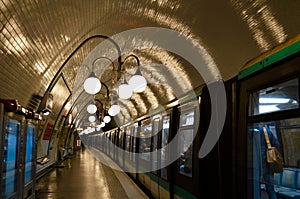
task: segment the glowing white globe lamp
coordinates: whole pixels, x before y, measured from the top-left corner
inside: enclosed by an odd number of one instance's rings
[[[96,105],[92,104],[89,104],[87,107],[87,109],[88,113],[92,114],[96,113],[97,109]]]
[[[104,117],[103,120],[105,123],[109,123],[111,121],[111,117],[107,115],[107,116]]]
[[[89,94],[95,94],[99,92],[101,88],[101,84],[100,80],[96,77],[94,72],[92,72],[88,78],[84,81],[84,90]]]
[[[100,126],[101,128],[105,127],[105,122],[101,122]]]
[[[130,78],[129,82],[128,82],[131,87],[133,91],[138,93],[142,92],[146,89],[147,85],[147,81],[146,80],[143,76],[135,74],[135,75]]]
[[[116,104],[113,105],[109,108],[108,113],[110,116],[114,116],[118,114],[120,111],[120,106]]]
[[[118,94],[121,99],[129,99],[132,95],[133,94],[131,86],[125,83],[123,84],[121,84],[118,89]]]
[[[88,118],[90,122],[95,122],[96,121],[96,117],[94,116],[89,116],[89,118]]]

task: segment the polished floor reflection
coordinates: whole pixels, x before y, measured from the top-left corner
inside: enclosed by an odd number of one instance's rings
[[[93,157],[86,149],[82,151],[77,151],[71,158],[64,161],[61,165],[50,172],[46,175],[41,178],[37,183],[36,191],[36,198],[41,199],[63,199],[67,198],[78,199],[92,199],[97,198],[102,199],[129,198],[114,173],[110,168],[104,166]]]

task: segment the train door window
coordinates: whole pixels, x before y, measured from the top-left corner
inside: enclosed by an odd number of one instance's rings
[[[248,174],[250,179],[253,179],[254,194],[255,198],[260,198],[258,197],[279,193],[281,190],[285,190],[287,194],[300,191],[300,180],[296,180],[300,173],[300,123],[300,118],[292,118],[290,119],[278,120],[265,122],[251,123],[248,126],[248,145],[250,148],[248,151],[248,162],[252,162],[247,166],[252,172]],[[263,128],[266,128],[272,146],[276,147],[283,156],[284,164],[284,168],[282,173],[271,173],[266,160],[266,142]]]
[[[300,119],[299,114],[295,114],[292,109],[299,109],[299,78],[293,79],[256,91],[249,93],[248,121],[247,146],[247,167],[249,171],[247,175],[249,187],[252,190],[253,198],[262,198],[267,197],[272,198],[276,195],[284,196],[283,191],[287,195],[299,192],[298,196],[300,196],[300,181],[296,179],[300,176]],[[283,156],[284,164],[283,172],[275,173],[272,172],[268,163],[266,154],[267,148],[266,133],[270,141],[271,146],[276,147]],[[281,111],[281,114],[275,113]]]
[[[126,143],[125,147],[126,151],[128,151],[129,153],[130,149],[130,132],[131,134],[130,128],[127,127],[126,130],[126,138],[125,145]]]
[[[158,162],[157,152],[158,148],[158,137],[160,129],[160,120],[159,118],[155,118],[153,121],[153,125],[152,138],[152,147],[151,151],[156,153],[151,153],[152,155],[152,168],[155,174],[157,174]]]
[[[163,123],[161,135],[161,148],[160,163],[161,173],[161,177],[167,180],[167,170],[166,166],[167,158],[167,154],[168,154],[166,150],[168,142],[169,136],[170,120],[170,116],[164,116],[162,122]]]
[[[139,150],[141,154],[140,157],[145,160],[150,161],[150,156],[151,144],[152,128],[152,124],[151,122],[147,122],[143,124],[142,123],[141,128],[140,137]]]
[[[298,93],[299,87],[298,77],[297,79],[293,79],[258,91],[250,94],[250,98],[249,100],[250,104],[249,109],[249,116],[257,115],[261,114],[268,113],[285,110],[294,109],[299,107],[299,97]]]
[[[123,130],[120,130],[119,135],[119,148],[123,149]]]
[[[129,152],[132,152],[133,150],[133,139],[134,141],[133,136],[133,127],[131,126],[129,127],[127,127],[129,136]],[[130,161],[133,161],[133,155],[134,154],[130,153]]]
[[[110,147],[110,152],[112,158],[114,154],[114,143],[115,135],[115,131],[113,131],[111,132]]]
[[[28,123],[27,132],[26,147],[25,164],[25,184],[26,184],[31,181],[33,176],[32,177],[33,158],[34,154],[35,134],[36,129],[34,125],[30,123]]]
[[[110,135],[108,131],[106,134],[106,153],[109,154],[110,152],[109,144],[110,140]]]
[[[132,128],[132,133],[133,145],[132,149],[133,155],[133,162],[137,161],[135,160],[136,158],[136,153],[135,155],[136,151],[136,144],[137,138],[136,140],[137,136],[136,136],[137,134],[138,126],[136,123]]]
[[[114,143],[115,139],[115,134],[114,130],[111,134],[111,142]]]
[[[182,113],[180,116],[180,127],[191,126],[195,123],[194,122],[195,111],[193,110],[189,111],[187,111]]]
[[[122,127],[119,132],[119,146],[118,161],[121,167],[125,166],[123,165],[124,155],[124,130]]]
[[[1,196],[5,198],[16,192],[17,176],[16,178],[17,172],[17,168],[18,168],[17,164],[18,144],[19,140],[20,124],[19,120],[9,119],[7,125],[6,124],[5,135],[4,152],[4,156],[3,163],[4,167],[2,170],[2,190],[4,190]]]
[[[195,110],[193,109],[191,110],[182,111],[180,117],[180,125],[178,133],[179,133],[179,142],[178,144],[181,155],[179,159],[178,168],[179,173],[186,176],[191,177],[192,177],[192,171],[193,143],[192,145],[194,134],[194,130]]]

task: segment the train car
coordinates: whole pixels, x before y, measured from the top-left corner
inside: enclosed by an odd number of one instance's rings
[[[300,43],[298,39],[279,46],[271,51],[264,54],[246,65],[238,76],[236,97],[237,103],[237,130],[234,136],[237,144],[234,149],[236,158],[234,162],[236,169],[234,186],[239,187],[236,191],[238,198],[263,198],[276,196],[282,198],[300,198],[300,138],[300,117],[299,98],[300,56]],[[271,168],[266,161],[265,146],[265,142],[269,142],[273,147],[277,147],[283,157],[283,171],[270,172]]]
[[[235,77],[224,82],[227,98],[227,109],[226,120],[219,140],[206,157],[199,158],[199,150],[205,141],[211,115],[212,100],[207,86],[200,87],[196,100],[192,101],[187,100],[178,104],[170,106],[165,110],[137,120],[133,123],[121,127],[111,140],[122,151],[117,155],[110,155],[145,191],[150,196],[154,198],[221,198],[225,197],[236,198],[252,198],[256,199],[272,197],[272,194],[281,199],[300,198],[300,158],[299,147],[300,134],[299,130],[300,120],[299,94],[300,74],[300,42],[297,38],[274,49],[247,63]],[[264,137],[261,131],[266,128],[270,136],[275,139],[280,146],[279,150],[282,155],[284,164],[282,171],[274,174],[270,182],[265,178],[263,158],[265,151],[262,146]],[[176,150],[182,154],[171,164],[166,164]],[[177,148],[171,148],[172,152],[166,152],[171,149],[167,147],[177,136],[179,136]],[[102,149],[109,156],[109,149]],[[108,132],[104,133],[108,136]]]

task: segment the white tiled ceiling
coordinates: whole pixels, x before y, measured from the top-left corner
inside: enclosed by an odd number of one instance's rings
[[[240,69],[246,62],[255,57],[294,36],[300,32],[300,2],[293,0],[275,0],[271,1],[263,0],[244,1],[240,0],[221,1],[195,0],[121,0],[27,0],[23,1],[11,0],[1,0],[0,5],[0,65],[1,69],[0,78],[0,98],[16,98],[23,106],[29,106],[33,94],[43,96],[55,76],[60,71],[69,87],[73,89],[78,70],[88,55],[103,39],[99,38],[91,39],[74,52],[83,41],[94,35],[112,36],[126,30],[143,27],[162,27],[177,31],[194,40],[206,50],[214,60],[223,79],[227,80],[237,74]],[[164,50],[159,51],[151,49],[133,53],[139,56],[146,79],[165,81],[167,86],[163,87],[154,83],[150,84],[144,95],[136,95],[128,102],[119,102],[127,105],[122,114],[126,118],[126,114],[136,117],[146,114],[150,107],[159,104],[163,104],[175,98],[174,89],[176,88],[184,92],[190,85],[194,88],[201,85],[205,82],[189,63],[175,55]],[[100,80],[112,90],[114,86],[114,74],[113,70],[107,70]],[[167,67],[145,66],[154,62],[166,65]],[[128,73],[132,74],[134,70],[128,66]],[[103,100],[101,94],[98,99]]]

